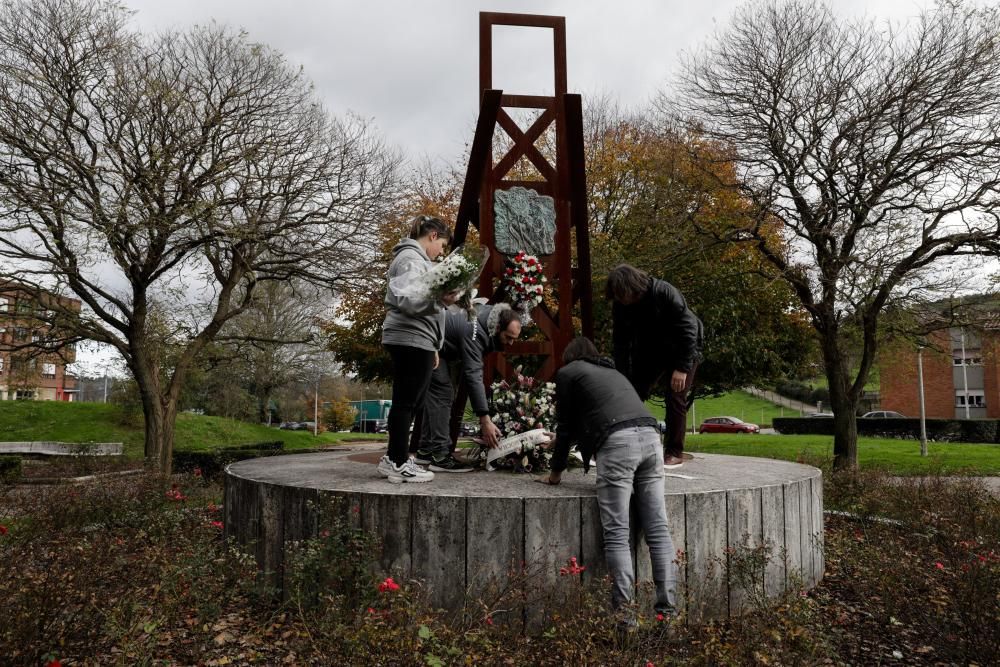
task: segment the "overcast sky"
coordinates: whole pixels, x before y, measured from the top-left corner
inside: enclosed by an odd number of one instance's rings
[[[282,51],[291,62],[302,66],[330,110],[338,115],[350,111],[372,120],[387,141],[415,161],[425,156],[456,165],[463,157],[466,144],[471,141],[478,109],[478,18],[481,11],[545,14],[566,17],[568,89],[584,96],[607,95],[626,106],[644,106],[658,90],[666,88],[682,52],[695,49],[725,25],[740,0],[706,0],[691,2],[656,0],[495,0],[491,2],[452,0],[123,0],[135,12],[134,23],[143,33],[184,28],[213,21],[247,30],[250,38]],[[494,29],[494,86],[516,94],[552,94],[551,32],[543,29],[503,27]],[[893,21],[906,20],[931,4],[931,0],[830,0],[833,7],[846,16],[864,15]],[[104,362],[111,354],[81,351],[80,360],[92,367]]]
[[[478,101],[478,17],[481,10],[566,16],[569,91],[586,96],[604,92],[628,106],[645,104],[667,82],[681,51],[695,48],[726,22],[739,1],[591,0],[559,1],[383,0],[123,0],[136,11],[135,22],[145,32],[215,21],[245,29],[251,38],[279,49],[294,63],[302,65],[330,109],[338,114],[350,110],[373,120],[384,136],[414,159],[424,154],[449,161],[460,160],[475,124]],[[494,85],[514,94],[551,94],[551,32],[540,28],[503,28],[494,30]],[[832,0],[832,5],[846,14],[903,19],[931,3],[909,0]]]

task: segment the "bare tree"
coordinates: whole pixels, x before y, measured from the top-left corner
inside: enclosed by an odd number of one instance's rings
[[[948,258],[995,252],[998,246],[997,190],[1000,165],[1000,22],[995,8],[969,8],[959,2],[941,4],[901,28],[868,20],[845,21],[820,2],[757,2],[737,11],[730,25],[699,52],[686,59],[675,99],[663,93],[663,107],[691,122],[690,130],[730,146],[740,169],[731,185],[748,197],[753,221],[735,237],[755,243],[799,298],[819,336],[835,420],[834,454],[836,468],[857,466],[856,408],[878,352],[880,315],[895,300],[926,296],[942,286]],[[789,252],[779,252],[764,232],[777,220],[789,245]]]
[[[165,473],[170,470],[177,400],[190,365],[227,322],[248,308],[259,286],[295,278],[329,288],[344,287],[363,273],[373,256],[368,228],[382,216],[398,159],[375,138],[365,121],[334,119],[321,107],[308,79],[277,52],[228,29],[214,25],[153,37],[128,32],[126,11],[116,3],[99,0],[15,0],[0,7],[0,276],[74,295],[84,303],[84,313],[74,322],[77,335],[111,345],[120,352],[139,386],[145,419],[145,455]],[[156,356],[160,334],[181,345],[167,369]]]
[[[270,284],[258,289],[251,307],[238,317],[231,320],[216,339],[222,362],[234,365],[243,385],[257,401],[259,419],[270,424],[270,403],[275,391],[305,377],[315,377],[316,357],[324,355],[320,341],[320,319],[332,309],[332,305],[325,302],[323,292],[311,285],[291,281]]]

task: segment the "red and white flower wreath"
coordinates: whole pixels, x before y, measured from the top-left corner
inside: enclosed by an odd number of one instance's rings
[[[520,309],[526,312],[543,302],[544,286],[548,281],[543,272],[543,266],[536,256],[528,255],[521,250],[512,260],[512,266],[507,268],[504,273],[505,279],[510,288],[511,300]]]

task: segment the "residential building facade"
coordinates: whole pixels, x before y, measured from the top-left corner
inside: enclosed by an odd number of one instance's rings
[[[65,369],[76,360],[75,344],[61,339],[58,323],[61,319],[77,315],[80,311],[80,301],[30,289],[14,284],[0,285],[0,400],[43,400],[74,401],[78,392],[76,378]]]
[[[987,318],[978,326],[955,327],[937,332],[928,338],[928,346],[921,351],[909,346],[891,346],[883,352],[880,365],[881,407],[915,417],[920,414],[920,393],[918,354],[923,368],[923,391],[927,418],[954,418],[961,419],[1000,418],[1000,318]]]

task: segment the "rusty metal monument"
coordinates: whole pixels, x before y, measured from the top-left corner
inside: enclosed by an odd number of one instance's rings
[[[581,95],[567,93],[566,34],[565,17],[484,12],[480,14],[479,90],[480,109],[456,222],[455,245],[464,241],[470,224],[478,230],[480,242],[490,250],[490,259],[482,275],[478,291],[484,297],[493,298],[501,281],[505,259],[517,251],[504,243],[505,237],[539,239],[537,247],[520,248],[539,255],[552,248],[553,252],[541,257],[554,299],[533,309],[532,317],[546,340],[520,341],[508,350],[509,355],[539,355],[544,358],[536,375],[540,380],[551,380],[559,366],[563,351],[574,336],[574,310],[578,307],[583,336],[593,337],[591,270],[587,215]],[[512,26],[551,30],[553,48],[554,96],[512,94],[493,88],[493,27]],[[554,210],[554,222],[543,213],[535,218],[536,228],[505,235],[498,240],[497,211],[507,206],[508,199],[522,198],[519,188],[549,199]],[[504,354],[498,354],[488,361],[485,378],[488,385],[494,375],[509,376],[513,370]],[[524,159],[540,174],[540,180],[516,180],[511,171]],[[528,128],[521,128],[508,110],[529,109],[541,112]],[[510,147],[503,155],[494,155],[494,137],[498,129],[509,137]],[[555,136],[554,151],[541,148],[538,143],[546,134]],[[546,203],[529,201],[525,205],[544,210]],[[554,223],[554,238],[546,227]]]

